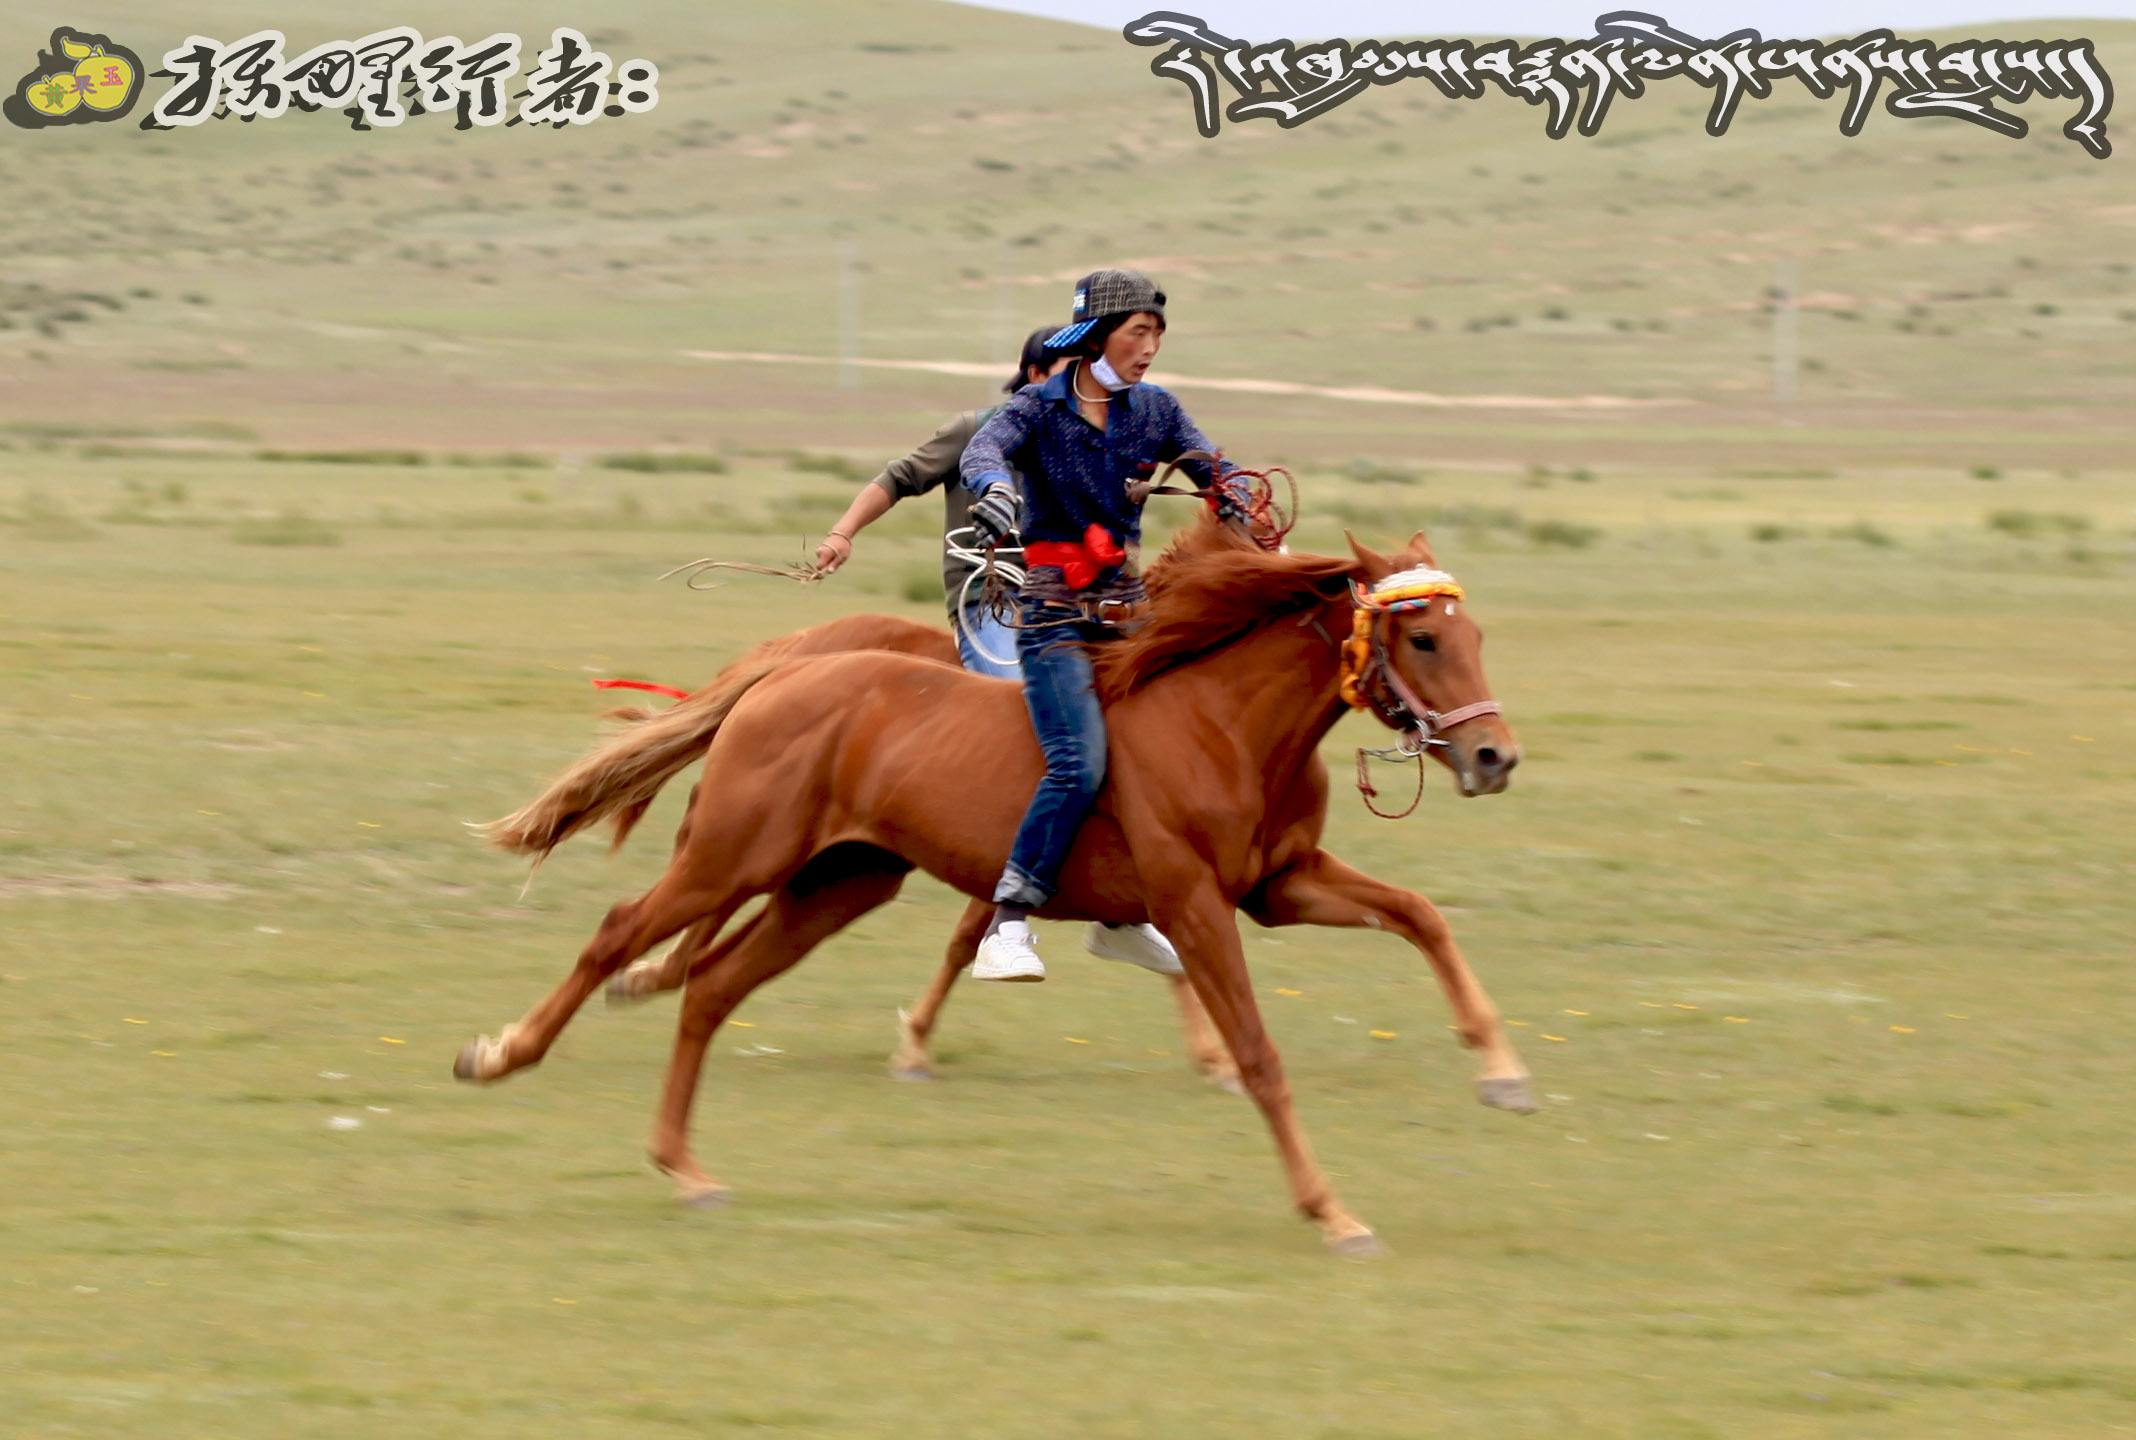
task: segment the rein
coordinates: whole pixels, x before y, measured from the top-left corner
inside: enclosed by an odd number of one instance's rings
[[[1357,747],[1355,782],[1361,798],[1369,811],[1380,818],[1394,820],[1405,819],[1416,810],[1422,801],[1426,780],[1423,762],[1424,746],[1410,748],[1410,735],[1405,734],[1395,747],[1375,748]],[[1405,808],[1397,812],[1382,811],[1373,803],[1380,791],[1370,782],[1370,759],[1397,761],[1415,759],[1416,785],[1412,799]]]
[[[1130,483],[1129,498],[1139,506],[1153,495],[1200,498],[1220,516],[1240,522],[1256,545],[1267,551],[1278,551],[1297,520],[1298,494],[1295,479],[1287,469],[1278,465],[1261,471],[1226,465],[1221,451],[1185,451],[1151,479]],[[1217,479],[1207,488],[1173,486],[1165,482],[1186,463],[1194,461],[1207,462]],[[1290,494],[1287,508],[1276,499],[1273,476],[1282,475]],[[1224,488],[1232,481],[1245,482],[1244,504]]]

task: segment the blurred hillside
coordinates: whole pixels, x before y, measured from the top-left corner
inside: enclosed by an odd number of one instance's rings
[[[326,113],[157,134],[124,125],[0,132],[0,422],[291,443],[728,449],[803,444],[878,454],[989,393],[990,379],[868,367],[844,387],[832,363],[751,364],[691,357],[689,350],[836,357],[848,324],[865,359],[1003,363],[1026,328],[1063,315],[1071,279],[1108,262],[1147,267],[1171,290],[1174,328],[1156,376],[1258,378],[1528,403],[1375,403],[1181,389],[1220,440],[1259,459],[1453,458],[1472,464],[1830,460],[1887,467],[2104,466],[2128,455],[2136,364],[2136,198],[2123,157],[2097,162],[2060,134],[2062,102],[2027,104],[2033,135],[2017,143],[1960,122],[1875,115],[1859,140],[1838,135],[1836,106],[1793,95],[1748,103],[1724,140],[1704,135],[1705,91],[1680,83],[1618,105],[1597,140],[1546,141],[1538,111],[1496,97],[1457,105],[1418,83],[1370,94],[1291,133],[1261,123],[1198,139],[1183,87],[1149,74],[1151,53],[1094,30],[919,0],[795,0],[775,6],[360,5],[302,20],[273,5],[204,0],[175,25],[163,6],[110,5],[95,22],[152,61],[191,29],[226,39],[276,24],[297,48],[399,22],[469,37],[512,29],[537,50],[553,23],[576,23],[619,60],[642,55],[662,67],[659,108],[573,130],[455,131],[442,115],[367,134]],[[1792,401],[1774,397],[1771,289],[1784,263],[1798,276],[1800,374]],[[48,33],[20,13],[0,21],[0,69],[19,74]],[[2083,22],[2112,72],[2136,69],[2136,25]]]

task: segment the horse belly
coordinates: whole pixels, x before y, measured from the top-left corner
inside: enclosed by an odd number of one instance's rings
[[[948,667],[851,654],[799,662],[793,671],[817,668],[817,685],[850,698],[828,728],[821,706],[805,717],[785,707],[760,706],[748,720],[785,729],[778,742],[789,745],[801,731],[830,745],[814,762],[793,762],[792,773],[818,778],[794,799],[811,808],[815,849],[855,841],[885,849],[967,895],[990,899],[1008,858],[1019,824],[1044,773],[1044,761],[1019,692],[1009,685],[977,679]],[[1145,918],[1142,887],[1122,831],[1102,793],[1097,808],[1083,824],[1063,871],[1060,895],[1043,913],[1121,922]],[[798,673],[780,689],[800,690]]]
[[[1060,895],[1039,913],[1047,917],[1096,919],[1111,924],[1140,923],[1149,919],[1144,888],[1120,826],[1110,813],[1094,813],[1082,826],[1063,874]]]
[[[849,808],[837,840],[859,840],[889,850],[953,888],[976,898],[992,898],[1023,816],[1043,774],[1043,759],[1027,725],[1014,739],[945,751],[938,738],[895,742],[870,758],[866,779],[846,797]],[[1041,914],[1101,919],[1113,924],[1141,920],[1146,914],[1140,881],[1123,834],[1101,794],[1099,806],[1083,824],[1063,870],[1060,894]]]

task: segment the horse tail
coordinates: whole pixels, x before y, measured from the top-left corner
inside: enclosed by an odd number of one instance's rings
[[[740,698],[788,659],[798,637],[790,636],[765,642],[723,670],[712,682],[665,710],[628,706],[608,713],[628,726],[561,774],[538,798],[513,814],[479,827],[486,841],[502,850],[543,857],[566,839],[605,818],[613,821],[612,847],[620,846],[667,780],[700,758]]]

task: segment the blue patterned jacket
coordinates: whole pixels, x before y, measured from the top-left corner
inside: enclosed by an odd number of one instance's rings
[[[1024,387],[986,421],[963,452],[959,469],[963,485],[977,495],[999,480],[1014,482],[1010,467],[1020,473],[1024,510],[1020,529],[1024,540],[1081,542],[1090,523],[1100,523],[1125,545],[1139,542],[1141,513],[1128,499],[1126,486],[1187,451],[1215,449],[1167,390],[1145,381],[1113,393],[1106,430],[1100,430],[1081,415],[1070,385],[1082,361],[1037,385]],[[1207,463],[1196,461],[1180,467],[1200,487],[1212,483]]]

